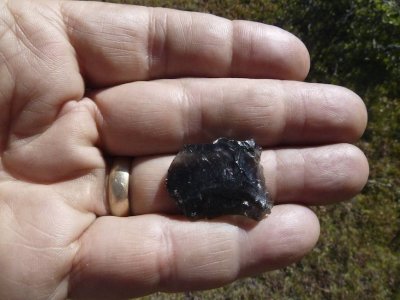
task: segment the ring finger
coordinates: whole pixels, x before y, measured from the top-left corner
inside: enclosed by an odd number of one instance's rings
[[[262,153],[261,162],[263,166],[267,189],[275,203],[296,203],[320,205],[348,199],[359,192],[365,184],[368,176],[368,163],[363,153],[357,147],[347,144],[337,144],[326,146],[297,149],[289,149],[269,150]],[[178,213],[177,207],[168,195],[165,185],[165,178],[173,156],[159,156],[139,158],[134,161],[130,183],[130,197],[132,213],[136,215],[151,213]]]

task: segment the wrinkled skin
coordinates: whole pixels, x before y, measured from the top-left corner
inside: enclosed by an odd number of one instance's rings
[[[212,15],[100,3],[14,0],[0,0],[0,299],[120,298],[138,296],[158,291],[176,291],[217,287],[242,277],[282,267],[298,260],[313,248],[319,235],[319,222],[307,205],[331,203],[348,199],[359,192],[367,180],[368,164],[362,152],[350,144],[359,138],[366,126],[366,111],[361,98],[344,88],[320,84],[302,83],[309,69],[309,55],[303,44],[289,33],[271,26],[242,21],[229,21]],[[162,183],[173,156],[184,144],[210,141],[220,136],[243,138],[253,137],[266,149],[262,155],[267,187],[276,204],[268,218],[256,223],[239,218],[223,218],[212,221],[189,222],[178,214]],[[131,206],[134,216],[123,218],[109,216],[105,195],[106,157],[122,155],[134,157],[130,189]]]

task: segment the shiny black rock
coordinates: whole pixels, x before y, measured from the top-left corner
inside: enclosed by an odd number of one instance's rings
[[[177,154],[168,171],[167,184],[168,192],[175,200],[185,216],[193,219],[204,218],[211,218],[223,215],[243,215],[256,220],[261,220],[272,209],[272,202],[266,190],[262,167],[260,163],[261,148],[255,144],[255,140],[238,141],[225,138],[219,138],[211,144],[199,144],[187,145]]]

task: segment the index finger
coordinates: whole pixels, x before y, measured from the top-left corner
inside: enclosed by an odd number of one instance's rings
[[[309,68],[309,54],[303,43],[293,35],[276,27],[253,22],[241,21],[231,21],[208,14],[178,11],[170,9],[141,7],[135,6],[92,2],[62,2],[62,13],[70,41],[76,50],[82,72],[86,80],[98,87],[113,85],[133,81],[160,78],[189,77],[238,77],[301,80],[307,75]]]

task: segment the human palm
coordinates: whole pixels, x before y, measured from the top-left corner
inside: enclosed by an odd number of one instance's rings
[[[347,143],[357,140],[365,128],[366,112],[363,103],[354,93],[339,87],[295,81],[305,79],[309,66],[308,53],[302,43],[289,33],[271,26],[241,21],[232,22],[211,15],[99,3],[44,1],[2,1],[0,8],[0,299],[116,298],[138,296],[157,291],[177,291],[217,287],[241,277],[281,267],[296,261],[313,247],[319,235],[318,219],[305,205],[330,203],[350,198],[362,188],[368,175],[368,165],[362,152]],[[265,148],[262,157],[267,187],[276,204],[269,216],[258,223],[238,218],[224,217],[216,220],[191,222],[181,217],[165,190],[164,177],[173,156],[184,144],[210,141],[221,136],[240,138],[254,137]],[[110,217],[105,190],[108,159],[115,156],[134,157],[130,183],[131,217]]]

